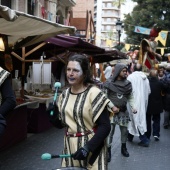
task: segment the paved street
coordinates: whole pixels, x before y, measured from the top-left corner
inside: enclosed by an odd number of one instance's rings
[[[41,159],[41,155],[46,152],[51,153],[60,154],[63,147],[63,136],[64,130],[59,130],[55,128],[52,128],[42,133],[30,135],[26,140],[0,153],[0,170],[51,170],[60,167],[60,159],[56,159],[45,161]],[[139,141],[138,137],[135,137],[132,143],[128,142],[127,145],[130,156],[131,157],[127,158],[123,157],[120,152],[121,145],[120,144],[120,132],[118,127],[116,127],[116,132],[114,136],[114,140],[112,146],[112,159],[109,165],[109,170],[137,170],[135,169],[142,170],[170,170],[170,128],[165,130],[162,125],[162,119],[161,124],[161,132],[160,141],[156,142],[152,137],[150,147],[146,148],[138,146],[137,144]]]

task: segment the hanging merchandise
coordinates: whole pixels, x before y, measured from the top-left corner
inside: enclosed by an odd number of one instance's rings
[[[42,6],[41,9],[42,17],[45,18],[45,7]]]

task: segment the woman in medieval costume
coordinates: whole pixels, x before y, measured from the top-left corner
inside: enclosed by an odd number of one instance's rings
[[[99,88],[93,85],[92,77],[90,71],[89,61],[86,57],[82,55],[77,54],[70,57],[67,64],[66,73],[67,79],[71,87],[63,91],[59,97],[58,102],[59,115],[62,122],[65,126],[66,130],[64,138],[64,147],[63,154],[72,154],[72,158],[63,158],[62,163],[62,167],[84,167],[90,170],[107,170],[107,166],[106,149],[105,140],[108,135],[110,131],[110,123],[109,116],[110,112],[118,112],[118,109],[110,102]]]

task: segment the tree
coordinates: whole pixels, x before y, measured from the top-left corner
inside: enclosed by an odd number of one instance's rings
[[[112,2],[114,6],[115,6],[120,9],[121,5],[122,5],[127,1],[125,0],[113,0],[113,2]]]
[[[170,1],[168,0],[134,0],[132,1],[137,2],[137,4],[134,8],[131,14],[129,14],[125,15],[124,24],[125,25],[124,29],[127,35],[126,43],[137,44],[139,44],[142,39],[144,38],[148,38],[148,36],[143,34],[139,34],[134,32],[134,26],[139,26],[147,28],[152,28],[154,24],[157,24],[162,27],[162,30],[169,30],[170,20]],[[170,46],[170,36],[168,36],[167,42],[167,46]],[[158,45],[161,46],[161,44]]]

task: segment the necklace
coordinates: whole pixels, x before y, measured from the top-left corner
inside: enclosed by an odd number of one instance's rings
[[[118,99],[122,99],[123,95],[124,94],[118,94],[117,92],[117,97]]]

